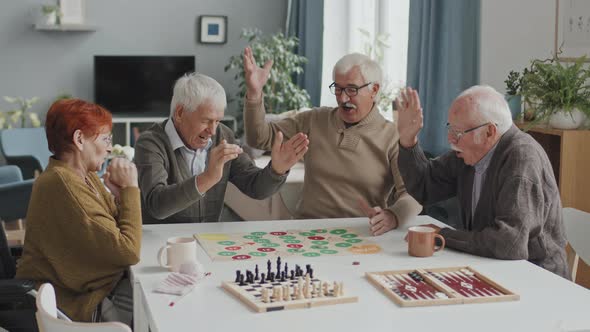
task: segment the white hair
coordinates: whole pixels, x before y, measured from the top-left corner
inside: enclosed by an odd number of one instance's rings
[[[483,122],[488,122],[495,123],[501,136],[503,134],[513,125],[511,113],[508,104],[502,95],[492,87],[487,85],[477,85],[469,88],[461,93],[455,100],[463,98],[469,98],[475,112],[473,116]]]
[[[364,79],[368,82],[381,85],[383,77],[382,70],[378,63],[367,56],[359,53],[352,53],[342,57],[334,66],[332,77],[334,81],[336,74],[345,74],[355,67],[359,67],[360,72]]]
[[[227,103],[225,91],[221,85],[214,79],[205,75],[196,72],[194,73],[186,74],[177,80],[173,90],[173,95],[170,108],[170,116],[173,117],[178,104],[181,105],[185,111],[190,112],[196,111],[199,106],[208,102],[215,110],[225,110]]]

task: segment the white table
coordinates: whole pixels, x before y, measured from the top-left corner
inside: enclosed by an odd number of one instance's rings
[[[312,264],[315,274],[327,279],[344,281],[346,293],[359,296],[358,303],[264,313],[255,313],[220,287],[221,281],[234,279],[236,270],[252,269],[256,261],[263,266],[267,260],[228,262],[212,262],[199,246],[198,257],[212,275],[204,279],[194,290],[173,307],[167,306],[175,296],[153,293],[153,289],[168,273],[157,265],[156,253],[169,236],[188,236],[200,232],[237,233],[241,232],[357,226],[366,224],[367,218],[337,219],[162,225],[144,226],[141,257],[140,263],[131,269],[134,290],[135,332],[153,331],[223,331],[232,332],[255,331],[296,331],[300,332],[323,331],[481,331],[558,331],[590,329],[590,291],[525,261],[503,261],[478,257],[446,249],[428,258],[418,258],[407,256],[407,244],[402,240],[406,230],[397,230],[372,239],[384,248],[382,253],[370,255],[306,258],[284,257],[290,266]],[[399,307],[365,279],[364,272],[371,271],[460,266],[469,265],[520,296],[520,301],[407,308]],[[412,224],[436,222],[428,217],[420,216]],[[358,261],[361,265],[352,265],[352,261]]]

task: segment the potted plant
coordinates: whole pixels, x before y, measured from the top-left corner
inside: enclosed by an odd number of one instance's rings
[[[590,77],[590,70],[583,65],[587,57],[583,56],[570,64],[562,64],[555,58],[543,60],[533,60],[527,73],[523,75],[521,85],[521,94],[525,102],[533,113],[535,117],[534,124],[548,121],[550,127],[561,129],[576,129],[583,123],[590,114],[590,86],[587,81]]]
[[[297,86],[294,80],[294,75],[303,73],[303,64],[307,61],[305,57],[298,55],[294,52],[300,41],[294,36],[288,37],[280,32],[267,37],[262,37],[261,31],[257,29],[244,29],[240,37],[247,40],[251,48],[256,61],[263,63],[273,58],[273,65],[270,73],[270,77],[263,89],[266,112],[277,114],[310,106],[310,97],[307,91]],[[238,126],[237,137],[243,133],[242,117],[243,99],[246,93],[246,87],[243,66],[243,57],[241,53],[230,57],[229,62],[225,67],[225,71],[236,69],[238,71],[234,77],[239,83],[240,91],[236,94],[240,111],[236,115]]]
[[[521,111],[522,99],[520,93],[522,81],[523,76],[529,71],[525,68],[522,76],[520,72],[512,70],[509,73],[507,78],[504,82],[506,85],[506,91],[505,98],[509,106],[512,116],[513,120],[515,120],[521,116]]]
[[[57,5],[42,5],[41,9],[43,14],[44,20],[43,24],[50,25],[58,25],[62,22],[60,22],[61,16],[61,11],[59,5],[55,4]]]
[[[29,109],[40,99],[37,97],[33,97],[29,99],[26,99],[22,97],[12,97],[4,96],[3,98],[6,102],[17,105],[14,108],[8,111],[0,111],[0,130],[5,128],[9,129],[20,123],[20,128],[25,128],[28,119],[32,127],[39,127],[41,123],[37,114],[29,111]]]

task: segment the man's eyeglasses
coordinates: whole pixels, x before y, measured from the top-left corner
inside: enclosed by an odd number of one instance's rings
[[[331,93],[335,95],[339,96],[344,92],[347,96],[352,97],[358,95],[358,91],[363,88],[368,86],[373,83],[371,82],[367,83],[359,87],[352,86],[342,87],[337,86],[335,82],[333,82],[329,87]]]
[[[496,125],[497,124],[491,122],[487,122],[485,123],[480,125],[463,131],[458,130],[452,126],[448,122],[446,125],[447,130],[450,135],[457,141],[459,141],[462,136],[468,133],[476,130],[485,126],[492,124],[492,125]]]

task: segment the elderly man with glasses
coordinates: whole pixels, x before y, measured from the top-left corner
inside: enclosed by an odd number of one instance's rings
[[[407,192],[397,167],[398,147],[397,141],[399,136],[395,124],[385,121],[374,102],[381,84],[382,74],[380,66],[365,55],[357,54],[346,55],[337,62],[333,70],[333,82],[329,89],[336,97],[338,108],[320,107],[274,122],[265,122],[265,113],[262,90],[268,79],[272,62],[267,62],[262,68],[258,67],[250,49],[246,48],[244,55],[244,69],[246,77],[247,91],[244,110],[246,137],[249,145],[268,150],[275,136],[281,131],[287,139],[302,131],[310,138],[309,150],[304,158],[305,174],[303,189],[295,216],[297,218],[327,218],[368,216],[371,234],[379,235],[397,227],[420,212],[421,207]]]
[[[400,100],[396,101],[399,112],[400,151],[398,164],[409,193],[421,203],[427,205],[456,196],[459,200],[462,229],[440,228],[430,224],[445,238],[448,247],[478,255],[500,259],[525,259],[563,277],[569,277],[564,249],[566,244],[559,191],[550,162],[543,148],[529,135],[522,132],[513,124],[508,106],[502,95],[489,86],[474,86],[460,94],[451,105],[448,114],[448,140],[452,151],[432,160],[426,158],[418,143],[418,134],[423,124],[422,110],[417,92],[409,88],[402,92]]]

